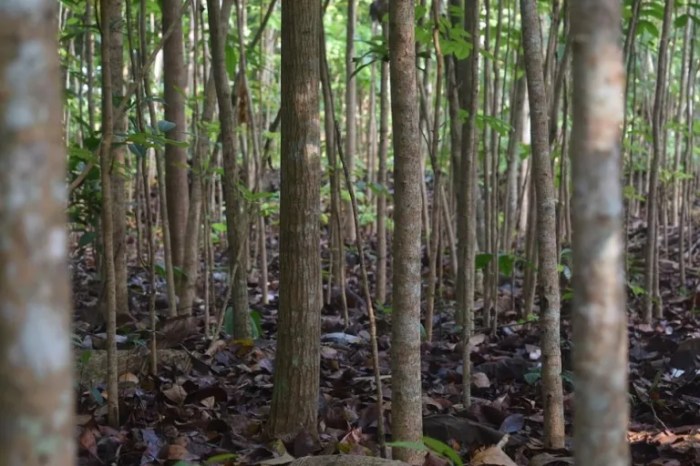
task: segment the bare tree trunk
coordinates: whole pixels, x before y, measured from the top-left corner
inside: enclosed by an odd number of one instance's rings
[[[542,401],[544,409],[544,441],[546,448],[564,448],[565,430],[563,407],[563,391],[561,375],[560,320],[560,299],[558,270],[558,256],[556,234],[556,198],[554,188],[548,141],[549,128],[547,116],[548,112],[542,62],[542,48],[535,0],[520,0],[523,32],[523,43],[531,117],[531,122],[533,169],[533,179],[536,190],[537,214],[537,233],[539,257],[538,277],[542,288],[540,299],[542,363]]]
[[[573,124],[571,146],[574,193],[572,214],[574,225],[574,301],[573,326],[574,362],[576,378],[574,436],[576,464],[595,464],[613,466],[626,466],[630,464],[630,453],[627,438],[629,411],[627,364],[627,323],[625,303],[626,282],[622,260],[624,244],[622,230],[624,212],[623,208],[619,157],[624,104],[625,70],[620,42],[620,2],[613,0],[581,0],[571,3],[570,19],[573,42]]]
[[[175,28],[169,38],[165,41],[163,49],[163,72],[165,120],[174,124],[174,128],[166,133],[168,138],[177,141],[186,141],[185,97],[183,93],[187,84],[186,67],[184,61],[184,49],[182,23],[180,12],[180,0],[162,0],[162,25],[164,34],[173,24]],[[186,148],[171,144],[167,144],[165,148],[168,215],[171,228],[171,235],[173,262],[175,267],[182,267],[184,254],[184,247],[187,228],[187,215],[189,202],[187,156]]]
[[[107,387],[109,395],[108,400],[108,422],[114,428],[119,425],[118,384],[116,332],[116,301],[113,228],[113,211],[111,177],[112,166],[111,153],[111,147],[113,139],[113,110],[111,72],[110,68],[111,42],[111,30],[109,26],[112,16],[113,0],[101,0],[102,35],[101,42],[102,64],[102,126],[103,138],[101,144],[100,162],[102,189],[102,236],[104,252],[104,260],[105,314],[107,326],[108,376]]]
[[[353,60],[355,53],[354,39],[356,24],[356,0],[347,0],[347,20],[345,66],[346,75],[345,98],[346,133],[345,140],[345,151],[344,156],[350,173],[351,179],[354,183],[354,177],[355,157],[357,137],[356,125],[357,101],[357,82],[353,74],[355,66]],[[352,216],[352,209],[349,202],[343,202],[343,224],[342,239],[350,244],[354,244],[356,232]]]
[[[459,174],[457,178],[457,229],[458,251],[458,269],[456,291],[457,295],[456,320],[462,327],[463,372],[463,404],[468,407],[471,402],[471,367],[469,341],[473,328],[473,319],[476,270],[474,266],[476,247],[476,225],[477,221],[476,208],[476,168],[477,164],[476,145],[476,116],[478,108],[478,89],[479,33],[478,21],[479,17],[479,0],[473,0],[467,4],[464,17],[464,29],[472,35],[472,50],[467,60],[458,63],[457,74],[460,93],[461,107],[468,111],[468,118],[463,122],[461,137],[461,160],[456,168]]]
[[[441,234],[441,222],[442,210],[441,203],[442,181],[442,169],[439,162],[438,154],[440,138],[439,134],[441,117],[443,72],[443,57],[439,40],[439,25],[441,6],[441,0],[433,0],[432,7],[433,33],[433,44],[436,55],[435,99],[431,142],[429,154],[434,175],[433,196],[433,202],[431,216],[431,231],[429,247],[429,272],[427,289],[425,322],[426,338],[428,342],[432,341],[433,333],[433,320],[436,297],[437,273],[441,257],[439,246],[439,241]]]
[[[70,305],[67,260],[65,154],[61,123],[62,103],[57,36],[57,2],[43,0],[31,2],[3,2],[0,6],[2,37],[0,41],[0,112],[2,124],[0,143],[0,232],[0,332],[0,384],[3,393],[0,400],[0,465],[30,465],[49,464],[67,466],[75,464],[73,361],[71,352]]]
[[[663,144],[665,131],[663,114],[664,100],[668,63],[668,52],[673,5],[672,0],[666,0],[665,5],[662,31],[659,45],[655,96],[653,108],[652,128],[653,144],[653,156],[651,160],[650,173],[647,201],[647,242],[645,252],[645,293],[643,317],[646,323],[651,323],[652,316],[661,317],[662,306],[660,294],[656,293],[659,279],[655,265],[658,261],[658,226],[659,196],[659,170],[664,157],[664,149]]]
[[[224,193],[226,204],[227,235],[229,250],[229,262],[233,302],[233,311],[234,339],[250,338],[250,321],[248,311],[247,280],[247,253],[245,249],[248,225],[243,205],[245,201],[239,191],[238,183],[240,178],[237,163],[236,117],[231,100],[231,92],[225,67],[224,37],[222,33],[219,6],[216,0],[207,0],[209,20],[212,60],[212,68],[219,107],[221,130],[222,155],[224,168]]]
[[[417,99],[414,0],[392,0],[389,6],[389,45],[393,142],[395,158],[394,179],[395,183],[393,261],[393,296],[391,364],[392,376],[392,434],[395,441],[420,441],[422,437],[422,397],[420,349],[421,259],[421,188],[422,180]],[[411,463],[422,462],[423,453],[412,449],[395,448],[393,457]]]
[[[518,175],[520,163],[519,144],[522,135],[524,115],[524,106],[526,91],[526,84],[524,76],[514,79],[510,119],[511,130],[506,151],[508,164],[506,179],[506,199],[504,207],[505,212],[504,216],[505,220],[503,230],[503,250],[508,253],[512,250],[517,222],[518,188]],[[523,67],[523,58],[520,54],[514,72]]]
[[[282,1],[282,41],[281,116],[282,120],[281,149],[282,153],[280,207],[280,285],[278,330],[273,393],[268,432],[276,438],[291,439],[304,430],[318,440],[317,419],[320,376],[320,316],[322,304],[320,257],[320,128],[319,101],[321,13],[320,4],[317,0]]]
[[[389,63],[382,59],[380,69],[380,135],[378,155],[377,183],[380,190],[377,196],[377,258],[376,299],[380,306],[386,302],[387,265],[387,234],[386,227],[387,205],[387,157],[389,141]],[[388,28],[388,23],[383,23],[382,28],[385,42],[388,42],[389,33]]]
[[[126,138],[127,126],[127,113],[114,114],[113,143],[111,150],[112,166],[110,175],[111,179],[113,207],[113,229],[116,308],[118,314],[129,314],[129,308],[127,282],[126,223],[126,180],[127,176],[126,163],[126,145],[121,142]],[[123,51],[123,39],[124,19],[122,14],[123,0],[112,0],[108,25],[111,37],[110,48],[110,67],[112,86],[112,100],[119,106],[124,97],[124,85],[123,70],[124,66]]]

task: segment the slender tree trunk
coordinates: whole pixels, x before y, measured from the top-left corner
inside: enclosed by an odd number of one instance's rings
[[[128,314],[129,308],[127,283],[126,226],[126,193],[125,188],[127,176],[126,163],[126,145],[121,142],[126,138],[127,127],[126,113],[114,116],[113,143],[111,150],[112,165],[111,178],[113,209],[113,232],[116,299],[116,309],[118,314]],[[122,14],[123,0],[112,0],[108,26],[110,30],[111,41],[110,46],[110,67],[112,86],[112,100],[119,106],[124,97],[124,85],[123,70],[124,66],[123,51],[123,39],[124,19]]]
[[[443,69],[443,58],[439,38],[439,25],[441,5],[441,0],[433,0],[432,7],[433,33],[433,44],[436,55],[436,73],[435,98],[431,144],[429,152],[434,175],[433,196],[433,202],[431,216],[431,231],[429,247],[429,272],[427,289],[425,322],[426,336],[427,341],[432,341],[433,331],[433,319],[436,299],[437,271],[441,261],[441,256],[439,248],[439,241],[441,234],[441,210],[442,170],[438,157],[442,99]]]
[[[291,439],[304,430],[318,440],[317,419],[320,376],[320,316],[322,305],[320,257],[320,124],[319,105],[321,10],[318,0],[282,1],[281,149],[282,153],[280,207],[280,283],[278,331],[273,394],[268,430],[273,437]]]
[[[666,0],[662,30],[659,46],[657,68],[655,97],[653,107],[652,123],[653,155],[651,160],[647,201],[647,242],[645,252],[645,287],[647,291],[645,295],[643,317],[645,322],[651,323],[652,317],[661,317],[662,304],[660,295],[657,291],[659,279],[655,265],[658,261],[658,232],[659,192],[659,170],[664,158],[664,149],[663,144],[665,131],[663,113],[668,63],[668,53],[673,5],[672,0]]]
[[[164,34],[173,24],[175,28],[163,45],[163,71],[165,119],[176,126],[166,134],[168,138],[177,141],[186,141],[185,90],[187,83],[187,70],[184,60],[184,48],[182,24],[180,13],[180,0],[162,0],[162,25]],[[187,149],[168,143],[165,148],[168,215],[171,228],[173,263],[175,267],[183,267],[184,247],[187,228],[187,218],[189,199],[188,182]]]
[[[113,13],[114,4],[112,0],[101,0],[102,35],[101,42],[102,64],[102,128],[103,136],[101,144],[100,163],[102,190],[102,237],[104,253],[103,265],[104,269],[105,304],[105,314],[107,326],[108,378],[107,387],[109,395],[108,400],[108,422],[114,428],[119,425],[118,384],[116,332],[116,302],[113,227],[113,209],[111,179],[112,164],[111,149],[113,138],[113,110],[111,72],[110,68],[111,42],[111,30],[109,26]]]
[[[460,175],[455,178],[457,193],[457,221],[458,267],[456,291],[457,297],[456,318],[462,329],[463,373],[463,404],[468,407],[471,402],[471,366],[469,346],[469,340],[473,329],[475,281],[476,225],[477,221],[476,208],[476,168],[477,162],[476,151],[476,116],[478,108],[478,85],[479,29],[478,25],[479,11],[479,0],[470,0],[465,7],[464,28],[472,37],[472,50],[467,60],[458,63],[457,74],[458,81],[457,85],[460,90],[461,107],[468,112],[468,118],[463,122],[461,136],[461,159],[456,169]]]
[[[245,248],[248,225],[238,184],[240,178],[237,165],[237,151],[236,118],[231,99],[231,92],[225,67],[224,37],[221,30],[220,10],[217,0],[207,0],[209,20],[212,60],[212,67],[219,107],[219,114],[221,126],[221,140],[224,171],[224,193],[226,204],[227,237],[229,245],[229,264],[231,272],[231,280],[233,303],[233,311],[234,339],[250,338],[250,321],[248,313],[246,254]]]
[[[565,439],[563,405],[563,391],[561,375],[560,320],[560,304],[557,243],[556,238],[556,198],[554,188],[548,141],[549,127],[547,117],[548,111],[542,62],[542,50],[536,5],[535,0],[520,0],[523,32],[523,44],[531,117],[532,151],[537,208],[537,237],[539,256],[538,278],[543,291],[540,297],[540,306],[542,333],[541,339],[542,355],[542,401],[544,409],[544,443],[547,448],[563,448]]]
[[[393,257],[393,296],[391,364],[392,374],[392,434],[395,441],[420,441],[422,437],[422,398],[420,348],[421,256],[421,163],[417,99],[414,4],[413,0],[391,0],[389,7],[389,39],[392,122],[395,165],[394,171],[395,195]],[[412,449],[395,448],[394,458],[411,463],[422,462],[422,453]]]
[[[624,243],[622,232],[623,208],[619,157],[624,105],[625,70],[620,42],[620,2],[613,0],[580,0],[571,4],[571,26],[573,42],[573,123],[571,147],[574,193],[572,214],[574,226],[574,304],[573,323],[574,365],[576,378],[574,431],[576,464],[626,466],[630,464],[630,454],[627,436],[629,413],[628,385],[627,325],[625,302],[626,285],[622,260]]]
[[[380,134],[378,156],[377,184],[380,190],[377,196],[377,264],[376,297],[377,303],[381,306],[386,302],[387,266],[387,234],[386,227],[387,205],[387,159],[389,140],[389,63],[382,59],[380,70]],[[387,22],[381,25],[385,42],[388,43],[389,34]]]
[[[524,75],[514,80],[510,119],[511,130],[506,151],[508,165],[506,177],[506,200],[504,206],[504,214],[505,222],[503,230],[503,243],[504,251],[508,253],[512,251],[517,221],[518,189],[518,175],[520,163],[519,144],[523,132],[524,109],[526,90],[526,83]],[[520,54],[515,69],[515,73],[524,66],[523,58]]]
[[[73,360],[71,351],[70,306],[67,260],[65,154],[61,123],[62,101],[57,37],[56,2],[41,0],[32,2],[3,2],[0,6],[1,37],[0,42],[0,116],[2,137],[0,141],[0,231],[0,349],[0,414],[0,465],[48,465],[67,466],[75,464]]]
[[[351,179],[354,183],[354,174],[356,145],[357,139],[356,123],[357,103],[357,83],[356,78],[352,76],[355,66],[353,60],[355,53],[355,47],[354,40],[356,25],[356,0],[347,0],[347,20],[345,66],[346,75],[345,98],[346,133],[345,142],[345,151],[344,156],[350,173]],[[349,202],[343,202],[343,241],[347,241],[350,245],[354,243],[356,234],[352,214],[352,209]]]

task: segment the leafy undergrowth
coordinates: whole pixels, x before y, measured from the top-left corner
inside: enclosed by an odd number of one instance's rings
[[[79,355],[78,432],[81,465],[212,464],[285,464],[301,456],[331,454],[378,456],[376,437],[378,416],[366,311],[362,299],[350,290],[350,324],[346,329],[337,298],[323,310],[319,410],[320,447],[304,432],[288,444],[265,438],[265,425],[272,393],[277,307],[275,293],[270,304],[263,307],[258,290],[251,285],[250,294],[260,337],[251,341],[205,340],[201,314],[161,322],[158,354],[161,359],[157,376],[148,375],[146,342],[148,338],[144,273],[134,270],[131,279],[132,295],[141,296],[132,303],[132,320],[121,326],[120,428],[107,427],[104,382],[104,326],[96,319],[99,291],[94,270],[84,258],[73,265],[76,308],[76,346],[84,348]],[[520,279],[515,279],[516,287],[501,286],[499,304],[502,325],[495,336],[477,332],[471,344],[473,405],[464,411],[461,401],[461,356],[458,327],[454,323],[448,299],[436,318],[434,342],[422,344],[423,402],[425,436],[451,446],[467,465],[478,452],[509,435],[503,449],[516,465],[571,464],[571,422],[574,384],[571,374],[569,325],[564,305],[563,357],[567,438],[567,450],[546,452],[541,444],[543,422],[539,391],[539,333],[536,322],[517,323],[516,310],[521,308]],[[688,310],[693,298],[678,296],[675,265],[662,261],[665,319],[652,326],[630,322],[630,388],[631,422],[628,436],[635,465],[684,465],[700,463],[700,377],[696,376],[700,339],[698,317]],[[391,387],[389,355],[390,312],[378,313],[380,363],[383,382],[386,432],[390,435]],[[425,459],[428,465],[453,464],[433,452]],[[641,307],[631,293],[629,309]]]

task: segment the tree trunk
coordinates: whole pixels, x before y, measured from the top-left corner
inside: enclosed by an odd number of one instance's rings
[[[461,107],[468,112],[468,118],[463,121],[461,135],[461,159],[456,169],[459,175],[455,179],[457,194],[456,204],[457,212],[458,266],[456,292],[456,320],[462,327],[463,373],[463,404],[468,407],[471,402],[471,367],[469,347],[469,341],[473,326],[473,318],[476,271],[474,265],[476,249],[476,171],[477,159],[475,150],[476,128],[476,116],[478,108],[478,82],[479,40],[472,40],[473,48],[467,60],[458,63],[457,74],[457,86],[460,90]],[[464,19],[464,29],[470,33],[474,39],[479,37],[478,19],[479,15],[479,0],[473,0],[466,5]]]
[[[422,181],[417,98],[414,5],[413,0],[392,0],[389,7],[389,38],[391,95],[393,142],[395,158],[394,178],[395,186],[394,217],[395,221],[393,251],[393,297],[391,362],[392,378],[392,434],[395,441],[420,441],[422,437],[422,397],[420,351],[421,256],[421,187]],[[423,453],[412,449],[396,448],[394,454],[395,458],[413,464],[422,461]]]
[[[317,419],[320,376],[320,316],[322,304],[320,257],[320,126],[319,100],[321,11],[318,0],[282,1],[281,132],[280,254],[280,284],[278,330],[273,395],[268,430],[269,434],[277,438],[292,439],[299,433],[305,431],[318,440]]]
[[[574,263],[573,358],[576,377],[574,434],[576,464],[596,464],[612,466],[626,466],[630,464],[630,453],[627,438],[629,410],[627,366],[627,329],[625,301],[626,286],[622,259],[624,246],[622,227],[624,214],[620,174],[620,142],[624,108],[625,74],[620,39],[620,2],[613,0],[580,0],[571,4],[571,25],[573,53],[573,123],[571,149],[574,193],[572,214],[574,227],[573,259]]]
[[[563,405],[563,393],[561,373],[560,324],[560,298],[558,270],[558,256],[556,236],[556,200],[553,181],[548,139],[549,129],[547,116],[548,112],[542,61],[542,48],[538,18],[535,0],[520,0],[523,32],[523,43],[531,119],[533,169],[533,179],[535,183],[537,208],[537,237],[539,256],[538,278],[543,292],[540,298],[540,315],[542,330],[541,344],[542,350],[542,401],[544,409],[544,441],[546,448],[563,448],[565,439]]]
[[[100,156],[100,166],[103,197],[101,205],[102,237],[104,252],[104,262],[105,314],[107,325],[108,374],[107,389],[109,394],[108,401],[108,422],[113,427],[117,427],[119,423],[118,389],[116,329],[116,302],[113,227],[113,209],[111,181],[112,162],[111,157],[111,147],[113,140],[113,113],[112,88],[110,67],[111,43],[111,29],[108,25],[112,16],[111,10],[114,6],[112,0],[101,0],[102,35],[101,40],[102,66],[102,136]]]
[[[65,155],[61,124],[62,102],[57,37],[56,2],[43,0],[31,2],[1,2],[0,7],[1,36],[0,43],[0,118],[3,136],[0,141],[0,221],[0,383],[2,390],[0,402],[0,465],[37,465],[50,463],[59,466],[75,465],[74,397],[67,262]]]
[[[645,322],[651,323],[653,316],[661,317],[661,296],[657,292],[659,279],[656,265],[658,261],[658,252],[657,243],[658,239],[659,171],[664,158],[664,123],[663,112],[668,62],[668,53],[673,5],[672,0],[666,0],[662,30],[659,46],[657,68],[655,96],[653,107],[652,124],[653,148],[649,177],[649,183],[647,199],[647,242],[645,252],[645,287],[644,312],[643,317]]]
[[[347,15],[346,45],[345,66],[346,76],[345,99],[346,133],[345,142],[345,161],[350,173],[351,179],[354,183],[354,175],[355,157],[357,136],[356,132],[357,94],[357,83],[354,75],[352,76],[355,66],[353,60],[355,53],[355,46],[354,41],[356,22],[356,0],[347,0]],[[352,207],[350,202],[343,202],[343,240],[350,244],[354,244],[356,233],[352,213]]]
[[[187,84],[186,67],[184,61],[184,51],[182,21],[180,15],[180,0],[162,0],[162,25],[164,34],[174,24],[174,29],[172,33],[164,43],[163,54],[164,116],[166,121],[176,124],[174,128],[166,133],[167,137],[175,141],[186,141],[185,97],[183,93]],[[188,185],[187,149],[168,143],[165,147],[167,203],[172,245],[173,263],[175,267],[182,267],[184,254],[184,244],[187,228],[187,218],[189,198]]]
[[[232,103],[228,76],[225,67],[224,36],[222,32],[218,0],[207,0],[208,7],[212,61],[212,67],[219,107],[219,113],[221,128],[221,141],[224,170],[224,193],[226,205],[226,216],[229,257],[233,303],[233,311],[234,339],[250,338],[250,321],[248,311],[247,280],[247,252],[245,248],[248,225],[238,184],[240,178],[237,167],[237,151],[236,118]]]
[[[113,227],[116,309],[118,314],[128,314],[129,308],[127,283],[126,224],[126,193],[125,188],[127,176],[126,163],[126,145],[119,143],[126,137],[127,129],[127,114],[115,115],[113,126],[114,144],[111,149],[112,166],[111,177],[113,208]],[[122,15],[123,0],[111,0],[109,24],[111,37],[110,48],[110,67],[112,86],[112,99],[119,107],[124,96],[124,78],[123,39],[124,19]]]
[[[388,190],[387,185],[387,157],[389,141],[389,63],[382,59],[380,69],[380,127],[378,157],[377,184],[380,188],[377,197],[377,264],[376,297],[377,303],[381,306],[386,302],[387,267],[387,236],[386,223]],[[383,23],[382,30],[384,41],[388,44],[388,23]]]

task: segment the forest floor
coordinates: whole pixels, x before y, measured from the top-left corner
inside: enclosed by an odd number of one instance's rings
[[[120,327],[120,427],[114,430],[106,424],[104,326],[99,319],[99,278],[89,254],[76,250],[72,264],[75,308],[75,344],[78,351],[78,437],[81,465],[212,464],[285,464],[301,456],[340,453],[373,456],[377,454],[376,433],[378,418],[366,306],[358,293],[357,269],[349,271],[349,326],[345,327],[338,295],[323,309],[319,411],[320,448],[304,433],[288,444],[266,441],[263,435],[271,398],[277,309],[277,258],[271,260],[270,303],[263,306],[258,285],[250,282],[250,299],[260,337],[250,341],[205,340],[201,310],[193,317],[162,319],[158,336],[160,365],[157,376],[148,375],[148,282],[145,270],[130,268],[131,320]],[[567,448],[561,451],[545,451],[541,442],[543,425],[539,380],[539,331],[537,321],[523,322],[516,317],[522,305],[522,278],[517,274],[513,285],[500,286],[500,327],[495,336],[477,328],[471,352],[473,405],[464,410],[461,404],[462,382],[459,331],[454,322],[449,283],[444,285],[432,343],[422,343],[424,433],[459,450],[466,465],[476,450],[497,443],[505,433],[510,437],[503,449],[517,465],[573,464],[571,434],[573,391],[570,358],[571,338],[566,299],[563,304],[562,326]],[[696,303],[697,269],[690,268],[686,286],[679,283],[678,264],[671,259],[660,260],[664,317],[652,326],[638,323],[641,298],[629,290],[630,391],[631,421],[628,434],[634,465],[700,465],[700,378],[698,374],[700,347],[700,323],[693,309]],[[378,331],[386,426],[390,434],[391,386],[389,355],[391,313],[378,313]],[[630,257],[641,257],[642,229],[630,232]],[[641,283],[641,269],[631,267],[630,283]],[[223,297],[225,274],[220,273],[217,292]],[[450,464],[434,455],[425,464]]]

